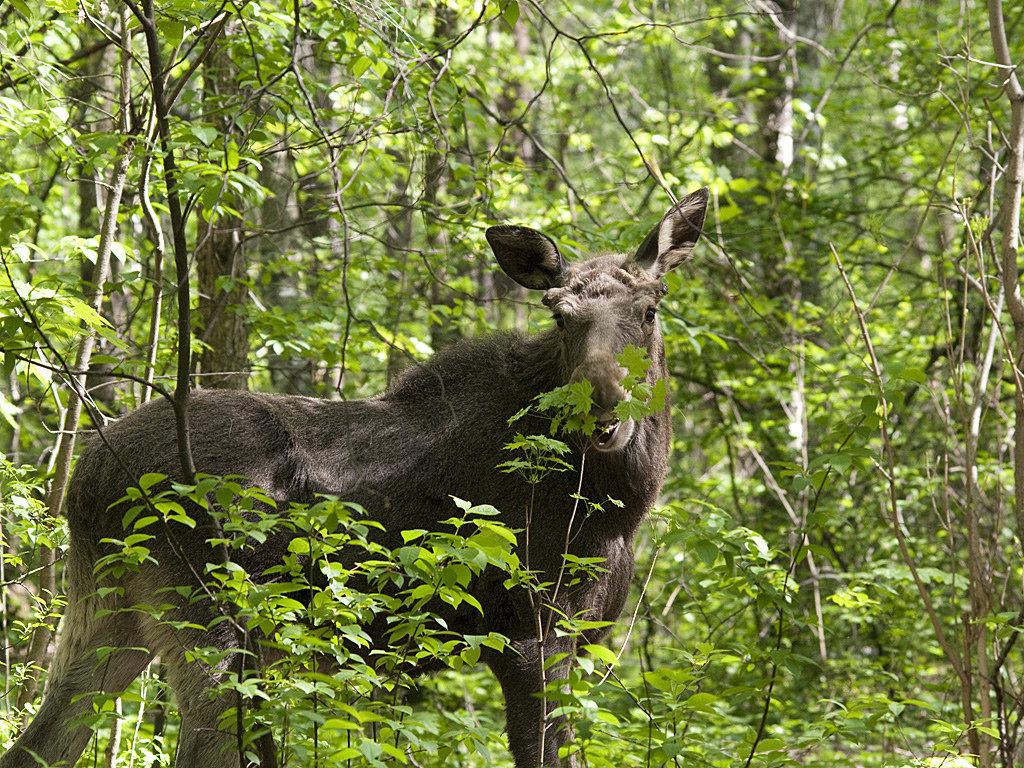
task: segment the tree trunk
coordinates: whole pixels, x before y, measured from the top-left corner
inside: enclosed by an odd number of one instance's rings
[[[245,282],[247,265],[242,241],[243,221],[232,213],[201,211],[199,240],[196,251],[199,294],[198,308],[201,331],[199,336],[204,346],[200,355],[201,386],[228,389],[246,389],[248,380],[249,331],[244,309],[249,294]],[[228,146],[236,140],[237,134],[230,112],[223,105],[235,95],[235,68],[223,45],[218,46],[204,65],[204,103],[208,112],[216,115],[218,133],[227,163]],[[239,200],[227,191],[225,186],[221,200],[226,206],[238,210]],[[225,28],[224,37],[229,37],[232,31]]]
[[[456,303],[456,295],[449,286],[450,276],[446,257],[449,249],[448,231],[438,221],[440,211],[444,205],[450,179],[449,174],[447,150],[439,146],[443,143],[438,139],[433,150],[428,151],[424,161],[423,183],[424,223],[426,235],[427,255],[438,267],[430,277],[428,292],[430,303],[440,311],[435,312],[436,318],[430,327],[431,346],[436,351],[460,339],[461,333],[457,323],[449,316]],[[443,6],[436,6],[434,13],[434,25],[433,38],[436,45],[449,38],[454,27],[455,17],[454,12]],[[436,125],[436,129],[440,135],[447,129],[444,125]],[[434,66],[440,66],[440,62],[435,62]]]
[[[386,224],[384,234],[384,248],[390,262],[396,265],[395,276],[398,287],[398,296],[404,295],[408,289],[408,265],[410,249],[412,244],[413,209],[409,189],[410,177],[407,173],[396,175],[390,201],[397,205],[384,209]],[[387,353],[386,376],[388,383],[403,369],[408,361],[407,356],[394,342],[404,317],[404,302],[395,300],[389,320],[389,330],[392,341]],[[400,150],[394,150],[395,166],[403,168],[408,168],[408,158]]]
[[[1004,90],[1010,105],[1011,116],[1009,131],[1006,137],[1009,154],[1002,199],[1002,237],[1000,256],[1003,297],[1012,322],[1012,365],[1015,417],[1013,463],[1014,483],[1014,515],[1018,540],[1024,543],[1024,375],[1020,372],[1024,359],[1024,301],[1021,297],[1019,269],[1020,220],[1024,183],[1024,90],[1010,55],[1001,0],[988,0],[989,24],[996,62],[1004,68]],[[989,670],[987,666],[987,645],[985,641],[984,624],[978,616],[978,652],[985,664],[986,673],[1002,675],[1002,669]],[[981,733],[979,761],[982,768],[987,768],[991,761],[991,738]],[[986,675],[981,691],[983,717],[990,713],[988,697],[990,677]],[[983,599],[980,605],[973,606],[977,612],[985,611],[987,606]],[[1010,734],[1002,733],[1002,739],[1008,739]],[[979,677],[983,670],[979,665]]]

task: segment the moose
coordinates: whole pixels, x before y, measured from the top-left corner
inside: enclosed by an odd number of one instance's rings
[[[504,225],[488,228],[485,236],[502,270],[521,287],[541,292],[555,323],[536,334],[501,333],[455,343],[421,365],[408,368],[379,397],[345,401],[218,390],[197,390],[190,399],[191,444],[197,470],[213,475],[240,475],[281,503],[308,502],[324,494],[361,504],[388,532],[435,527],[451,516],[453,496],[495,506],[510,529],[534,528],[524,556],[543,581],[554,581],[566,554],[603,559],[600,577],[558,594],[558,608],[566,614],[612,623],[622,611],[634,571],[632,543],[639,526],[657,498],[667,471],[672,431],[668,406],[640,419],[616,419],[616,407],[628,394],[619,357],[628,344],[647,350],[649,384],[668,377],[657,309],[666,291],[663,276],[690,257],[702,230],[709,194],[705,187],[676,202],[633,254],[603,254],[568,264],[551,238],[526,227]],[[231,671],[238,638],[209,601],[182,600],[168,622],[122,607],[168,600],[171,587],[192,582],[197,564],[216,560],[198,505],[195,528],[175,524],[173,536],[149,542],[153,561],[124,575],[117,590],[98,590],[94,567],[110,546],[103,541],[124,536],[123,495],[146,472],[181,478],[173,408],[156,399],[103,429],[102,440],[93,438],[78,460],[65,507],[71,536],[67,559],[68,602],[43,703],[31,723],[0,761],[0,768],[75,764],[91,736],[81,717],[90,709],[88,693],[123,691],[159,655],[182,717],[176,761],[178,768],[223,768],[240,764],[235,737],[219,723],[235,700],[216,686]],[[481,656],[496,676],[505,698],[507,740],[517,768],[562,765],[558,750],[572,738],[566,723],[544,711],[543,680],[565,679],[566,663],[544,671],[545,657],[576,654],[573,637],[553,637],[539,645],[536,624],[516,590],[482,573],[470,587],[484,611],[450,616],[453,631],[465,633],[496,631],[508,638],[507,647]],[[510,418],[543,393],[584,378],[591,383],[595,430],[576,447],[586,463],[582,476],[553,472],[532,488],[496,467],[506,460]],[[288,544],[271,538],[242,565],[252,574],[282,560]],[[588,515],[572,515],[576,492],[587,498],[619,500]],[[223,665],[211,669],[187,651],[199,647],[223,648]],[[586,642],[600,641],[608,629],[588,631]]]

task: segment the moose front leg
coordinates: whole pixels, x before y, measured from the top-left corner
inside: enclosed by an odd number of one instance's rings
[[[488,662],[502,687],[506,706],[506,729],[516,768],[560,768],[563,764],[558,757],[559,748],[570,741],[572,735],[568,721],[563,716],[551,717],[549,713],[555,708],[555,704],[544,696],[544,687],[566,679],[574,657],[575,641],[571,638],[558,638],[551,636],[543,645],[534,639],[514,641],[503,653],[495,654]],[[545,669],[544,660],[562,654],[563,658]],[[563,765],[573,768],[577,764],[571,756]]]

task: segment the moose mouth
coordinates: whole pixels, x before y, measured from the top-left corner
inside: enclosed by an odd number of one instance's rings
[[[595,432],[595,443],[597,448],[604,449],[610,448],[621,425],[621,421],[613,420],[598,423]]]

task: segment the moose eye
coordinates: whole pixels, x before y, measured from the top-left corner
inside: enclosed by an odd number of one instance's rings
[[[653,323],[656,318],[657,313],[655,307],[649,307],[646,311],[644,318],[646,323]]]
[[[565,324],[565,320],[564,316],[560,313],[554,313],[553,317],[557,326],[560,328],[564,328]]]

